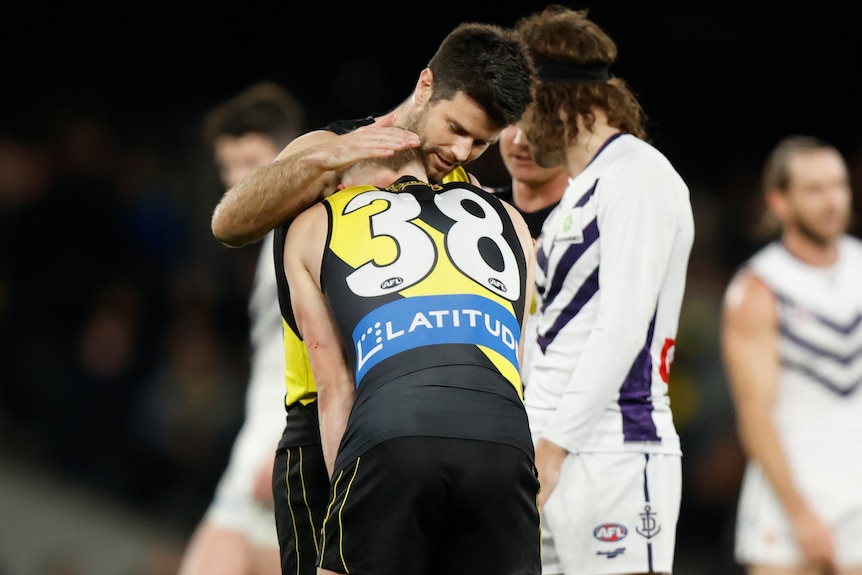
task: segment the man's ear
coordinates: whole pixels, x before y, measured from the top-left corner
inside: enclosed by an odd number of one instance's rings
[[[434,80],[433,73],[429,68],[424,68],[420,74],[413,93],[413,100],[415,105],[420,106],[424,106],[430,99],[433,92],[433,84]]]
[[[784,221],[790,209],[790,205],[786,193],[778,189],[771,189],[766,192],[765,197],[765,203],[768,210],[772,215],[780,221]]]

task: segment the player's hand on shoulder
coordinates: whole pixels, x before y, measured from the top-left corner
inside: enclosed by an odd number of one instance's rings
[[[332,169],[342,169],[360,160],[389,156],[398,151],[419,146],[420,142],[418,135],[413,132],[394,125],[395,116],[391,114],[381,118],[370,124],[331,139],[326,144]]]

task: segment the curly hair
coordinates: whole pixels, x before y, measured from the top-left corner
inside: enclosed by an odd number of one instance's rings
[[[618,55],[616,43],[604,30],[588,18],[588,10],[575,10],[559,5],[550,5],[541,11],[522,18],[517,22],[515,28],[527,45],[539,73],[533,88],[533,102],[522,118],[525,135],[536,147],[544,150],[563,149],[578,136],[577,115],[581,116],[584,125],[588,130],[595,124],[594,109],[601,109],[607,116],[609,125],[647,140],[645,114],[639,102],[623,79],[609,75],[607,79],[573,78],[569,79],[543,78],[541,72],[542,64],[559,65],[575,69],[607,70],[615,63]],[[567,119],[566,127],[560,118],[560,112],[564,112]]]

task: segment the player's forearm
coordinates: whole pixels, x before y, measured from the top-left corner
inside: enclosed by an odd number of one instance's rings
[[[225,193],[212,215],[211,230],[216,239],[228,246],[239,247],[260,239],[267,233],[285,221],[297,215],[321,197],[326,175],[330,172],[319,160],[319,155],[307,149],[255,169],[239,183]]]
[[[569,379],[569,383],[556,411],[544,434],[548,439],[572,452],[580,451],[593,432],[597,424],[610,403],[617,394],[629,368],[632,364],[637,353],[638,345],[625,345],[624,336],[616,340],[607,333],[597,329],[590,338],[581,353],[578,364]]]
[[[347,426],[347,422],[353,403],[353,393],[344,391],[344,386],[322,384],[318,381],[318,406],[320,425],[321,440],[325,463],[330,477],[332,476],[339,447]]]
[[[776,493],[787,513],[791,516],[802,511],[806,505],[805,501],[795,486],[785,452],[775,428],[771,414],[762,410],[747,409],[743,408],[739,414],[739,433],[743,448],[747,455],[760,466]]]

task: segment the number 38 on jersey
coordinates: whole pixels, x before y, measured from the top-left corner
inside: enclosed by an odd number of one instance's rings
[[[504,224],[499,214],[489,202],[474,192],[461,188],[451,188],[434,195],[435,213],[422,213],[422,203],[411,193],[376,190],[360,193],[347,202],[342,213],[342,222],[354,225],[368,225],[367,233],[376,242],[390,240],[391,246],[385,261],[381,261],[379,246],[375,248],[376,259],[369,259],[358,265],[345,279],[352,292],[363,297],[376,297],[403,290],[428,278],[441,265],[441,250],[458,272],[499,296],[510,301],[517,301],[520,296],[520,276],[517,257],[503,235]]]

